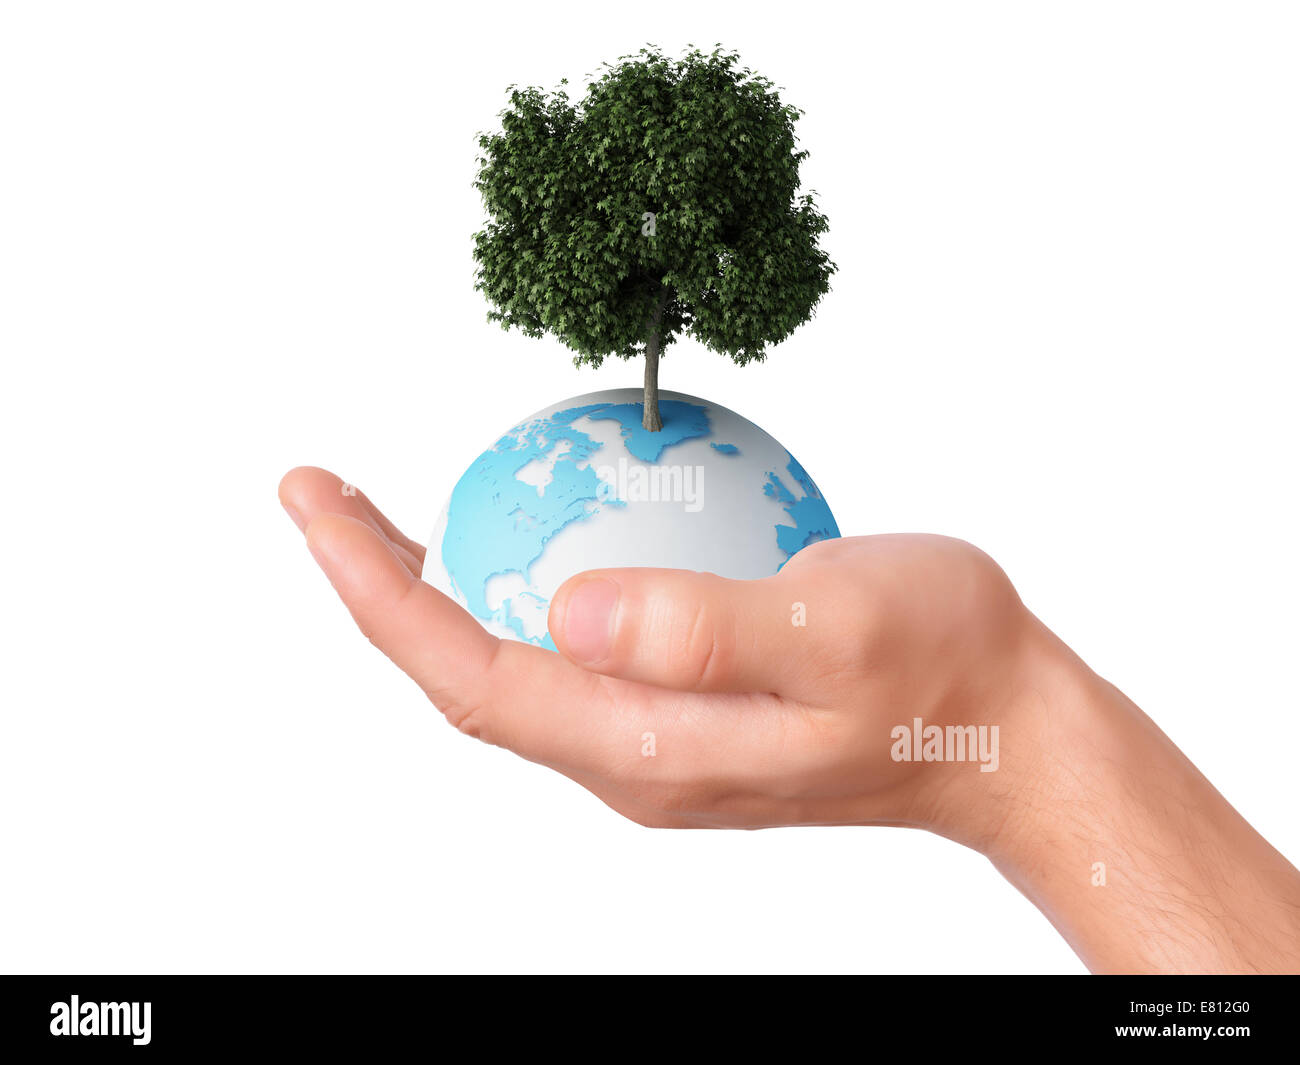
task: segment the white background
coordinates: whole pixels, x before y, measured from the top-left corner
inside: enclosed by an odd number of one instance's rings
[[[1142,705],[1275,846],[1298,859],[1296,363],[1300,350],[1300,22],[1294,5],[1257,3],[706,4],[5,4],[0,15],[0,335],[3,466],[0,812],[0,969],[23,971],[680,970],[1081,971],[1048,924],[976,854],[918,832],[860,829],[658,833],[632,826],[561,777],[458,735],[356,631],[275,500],[278,477],[296,463],[324,464],[358,484],[419,540],[468,461],[519,417],[568,395],[639,383],[639,365],[576,371],[559,345],[499,331],[472,287],[474,132],[492,126],[511,82],[552,86],[642,45],[728,44],[807,112],[799,128],[839,272],[818,316],[760,365],[743,368],[686,343],[670,351],[661,382],[739,410],[791,448],[823,488],[846,534],[919,529],[964,536],[999,558],[1032,608],[1092,664]]]

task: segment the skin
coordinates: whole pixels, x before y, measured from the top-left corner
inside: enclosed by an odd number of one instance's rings
[[[1043,912],[1093,972],[1300,972],[1300,873],[1244,820],[1140,709],[1090,669],[1025,608],[1004,572],[989,557],[966,542],[937,536],[903,535],[847,538],[810,545],[771,578],[740,582],[687,571],[644,569],[590,571],[568,580],[552,601],[548,627],[561,653],[494,638],[465,610],[420,580],[425,548],[402,534],[362,493],[345,494],[343,481],[322,469],[298,468],[281,481],[280,499],[364,635],[413,679],[455,728],[562,772],[637,824],[665,828],[753,828],[798,825],[895,825],[928,829],[980,851]],[[894,761],[890,730],[919,716],[926,725],[997,725],[1001,742],[997,772],[981,772],[972,762]],[[1097,862],[1106,866],[1106,885],[1095,885]],[[642,754],[653,733],[654,757]]]

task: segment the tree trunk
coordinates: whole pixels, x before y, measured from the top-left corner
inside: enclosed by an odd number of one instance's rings
[[[659,410],[658,397],[658,368],[661,346],[661,335],[660,328],[663,312],[668,300],[670,290],[666,285],[661,287],[661,292],[650,322],[646,341],[643,402],[643,428],[656,433],[662,429],[662,421]]]

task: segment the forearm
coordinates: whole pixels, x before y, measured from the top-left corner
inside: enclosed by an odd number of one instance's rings
[[[1041,910],[1094,972],[1300,972],[1300,872],[1261,837],[1138,707],[1094,673],[1037,622],[1028,640],[1027,673],[1003,732],[1021,757],[1003,764],[1009,776],[989,789],[991,826],[980,846],[999,870]]]

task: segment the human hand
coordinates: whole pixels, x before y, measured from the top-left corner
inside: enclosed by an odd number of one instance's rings
[[[400,533],[362,494],[344,494],[339,478],[318,469],[297,469],[285,477],[280,493],[316,557],[365,634],[418,684],[458,729],[566,773],[622,814],[646,826],[713,827],[888,823],[921,825],[984,844],[992,827],[967,818],[965,790],[973,765],[893,761],[891,730],[918,717],[927,725],[997,726],[1016,702],[1030,618],[1004,574],[987,556],[964,542],[933,536],[876,536],[827,541],[802,550],[775,577],[737,582],[697,572],[637,569],[583,573],[565,584],[552,601],[549,628],[561,654],[489,636],[471,615],[419,579],[424,548]]]
[[[456,728],[567,774],[626,817],[650,827],[757,827],[817,824],[891,824],[927,828],[976,848],[1039,907],[1091,968],[1104,971],[1241,972],[1300,970],[1300,874],[1239,815],[1145,714],[1093,672],[1027,610],[996,563],[965,542],[935,536],[873,536],[814,543],[770,579],[736,582],[701,573],[636,568],[579,574],[553,597],[548,626],[561,654],[490,636],[469,613],[419,579],[425,550],[325,470],[299,468],[281,482],[280,498],[364,634],[414,680]],[[994,773],[965,760],[896,760],[896,729],[916,722],[944,730],[985,729],[999,739]]]

